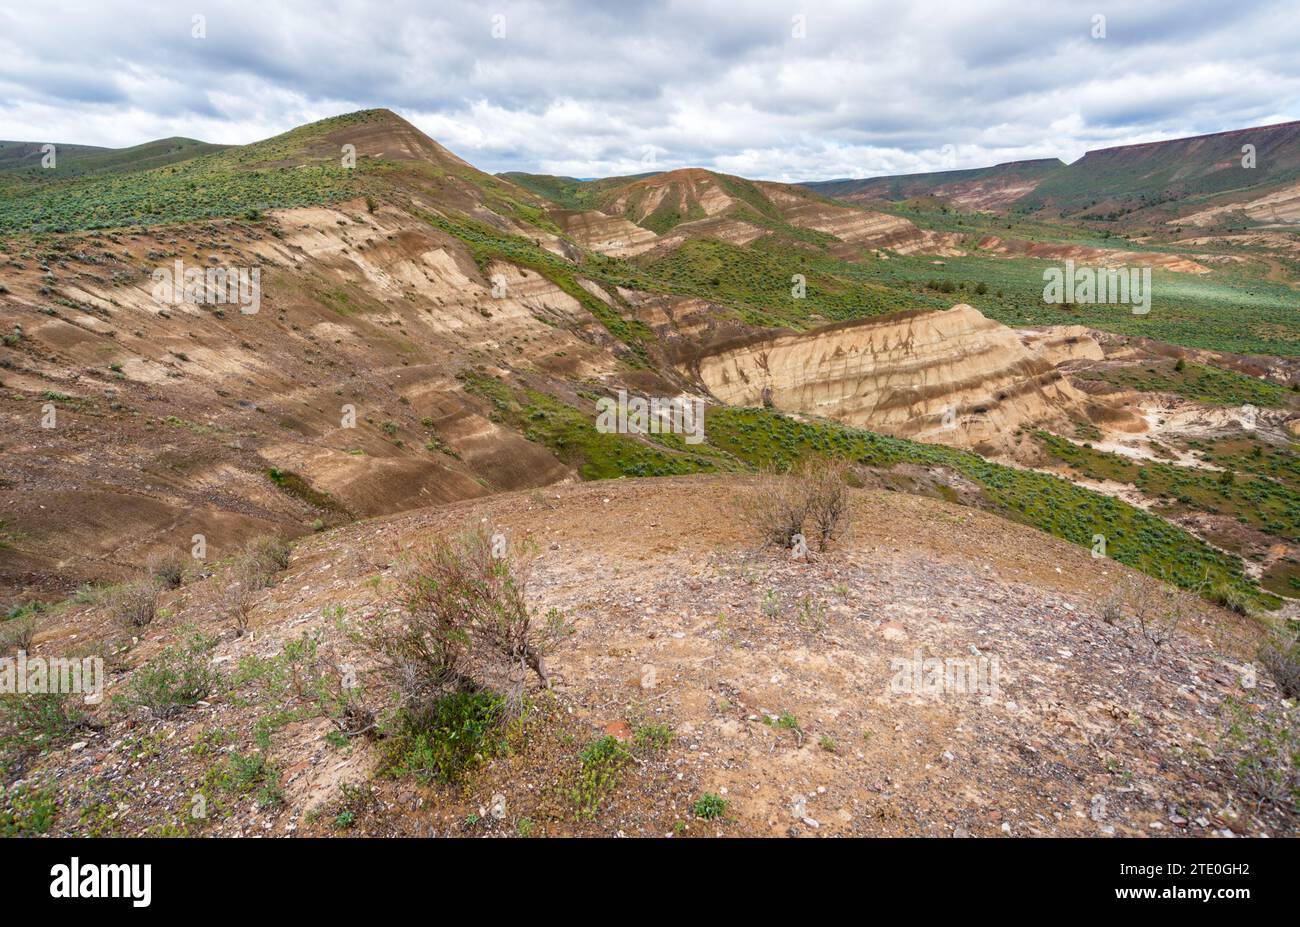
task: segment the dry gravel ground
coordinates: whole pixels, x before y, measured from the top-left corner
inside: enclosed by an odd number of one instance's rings
[[[338,621],[391,606],[393,561],[434,534],[479,524],[506,535],[512,551],[534,550],[529,594],[539,609],[560,608],[574,629],[552,654],[553,691],[538,695],[539,714],[524,745],[489,763],[461,789],[374,777],[378,748],[361,737],[340,748],[325,739],[333,725],[301,700],[270,699],[256,681],[241,683],[171,720],[111,713],[107,704],[128,678],[119,674],[99,714],[106,726],[31,762],[23,776],[60,792],[56,833],[328,834],[923,835],[939,836],[1120,835],[1294,835],[1297,818],[1244,794],[1220,748],[1224,699],[1290,709],[1263,671],[1251,688],[1245,670],[1257,632],[1249,621],[1200,603],[1187,611],[1167,644],[1153,648],[1131,618],[1112,625],[1100,619],[1101,601],[1133,572],[1088,551],[982,512],[927,498],[875,489],[854,490],[852,531],[831,551],[805,562],[757,548],[739,513],[757,491],[750,480],[706,477],[588,483],[525,491],[376,519],[303,540],[277,584],[259,595],[251,635],[236,638],[204,605],[207,578],[168,595],[171,616],[150,627],[124,661],[135,667],[193,626],[221,637],[212,659],[228,677],[249,653],[271,658],[302,633],[319,631],[329,659],[357,663],[369,706],[381,711],[389,685],[347,642]],[[231,752],[253,750],[253,724],[279,710],[292,716],[273,727],[270,752],[286,801],[268,811],[243,795],[197,823],[190,815],[198,785]],[[622,736],[651,724],[671,725],[674,738],[663,748],[638,745],[591,820],[576,817],[571,792],[582,747],[606,731]],[[997,690],[916,695],[891,693],[892,661],[912,658],[998,660]],[[109,632],[106,617],[93,607],[70,613],[38,636],[37,651],[54,654]],[[692,804],[706,792],[728,800],[725,818],[706,822],[692,816]]]

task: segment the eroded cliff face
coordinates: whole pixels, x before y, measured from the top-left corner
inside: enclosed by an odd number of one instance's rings
[[[621,216],[614,216],[593,210],[556,210],[551,215],[569,236],[585,248],[603,254],[616,257],[630,257],[650,249],[657,243],[658,237],[653,231],[638,226]]]
[[[988,319],[970,305],[960,304],[948,310],[908,312],[721,348],[699,360],[699,375],[716,398],[731,405],[770,405],[779,410],[809,413],[903,437],[995,452],[1011,452],[1017,428],[1029,425],[1060,425],[1070,418],[1085,419],[1088,399],[1056,370],[1052,359],[1063,355],[1054,339],[1037,338],[1030,344],[1051,343],[1056,350],[1040,353],[1026,344],[1015,330]],[[1070,333],[1077,340],[1087,335]]]

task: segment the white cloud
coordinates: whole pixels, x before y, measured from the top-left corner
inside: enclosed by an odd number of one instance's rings
[[[309,0],[263,3],[204,0],[207,38],[191,37],[191,13],[163,3],[48,0],[0,10],[0,138],[123,146],[176,134],[229,143],[249,142],[324,116],[370,106],[391,106],[460,155],[486,170],[540,170],[587,176],[642,170],[647,145],[661,167],[699,165],[751,176],[797,180],[933,169],[974,166],[1022,157],[1076,158],[1089,148],[1228,129],[1300,116],[1300,19],[1289,0],[1236,0],[1230,5],[1200,0],[1108,0],[1106,39],[1090,37],[1095,3],[996,0],[980,3],[745,2],[624,0],[619,3],[450,0],[433,6],[416,0],[325,5]],[[807,38],[790,35],[795,8],[806,17]],[[492,38],[493,14],[505,14],[505,38]]]

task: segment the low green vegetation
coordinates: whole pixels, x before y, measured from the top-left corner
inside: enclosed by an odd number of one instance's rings
[[[1293,356],[1300,352],[1295,313],[1295,293],[1286,282],[1266,280],[1250,267],[1219,267],[1206,276],[1158,270],[1153,271],[1151,309],[1145,314],[1133,314],[1130,306],[1111,304],[1050,304],[1043,301],[1044,271],[1063,263],[1022,257],[1002,257],[976,251],[965,256],[945,257],[939,264],[930,256],[893,255],[889,260],[872,260],[859,264],[840,263],[843,276],[884,287],[898,296],[913,295],[909,305],[948,306],[957,301],[967,302],[989,317],[1011,326],[1078,324],[1132,336],[1148,337],[1176,345],[1249,354]],[[952,296],[925,288],[928,281],[953,284]],[[974,292],[980,282],[986,286],[983,296]]]
[[[729,802],[716,793],[705,793],[693,804],[692,811],[695,817],[704,820],[715,820],[725,816]]]
[[[266,471],[268,477],[278,488],[309,506],[347,519],[351,515],[344,506],[327,493],[316,490],[309,481],[293,471],[277,467],[271,467]]]
[[[1287,446],[1273,445],[1248,437],[1214,439],[1190,439],[1186,445],[1202,460],[1223,468],[1260,475],[1285,484],[1293,490],[1300,492],[1300,446],[1294,442]]]
[[[1086,372],[1081,375],[1082,379],[1102,380],[1116,386],[1143,392],[1171,392],[1200,403],[1229,406],[1250,404],[1258,407],[1285,408],[1295,394],[1276,383],[1225,369],[1184,361],[1180,370],[1177,360],[1158,363]]]
[[[1122,456],[1075,444],[1063,438],[1037,431],[1036,436],[1053,456],[1084,477],[1095,480],[1110,480],[1131,484],[1171,508],[1230,515],[1259,530],[1287,539],[1300,538],[1300,491],[1286,484],[1264,476],[1227,469],[1218,472],[1155,462],[1138,462]]]
[[[210,666],[209,655],[215,643],[215,639],[194,635],[184,642],[167,648],[131,675],[126,693],[115,697],[124,708],[142,707],[158,718],[173,717],[205,698],[214,690],[220,680],[217,672]]]
[[[580,768],[576,783],[570,791],[576,810],[578,820],[591,820],[595,818],[602,804],[617,786],[621,778],[622,769],[630,759],[630,754],[614,736],[605,735],[590,743],[580,754]]]
[[[428,706],[402,709],[389,725],[390,736],[383,741],[383,771],[395,778],[412,777],[421,784],[453,784],[461,781],[470,773],[492,757],[505,752],[508,746],[507,732],[503,723],[505,700],[490,690],[453,692],[440,698]]]
[[[0,836],[7,837],[35,836],[47,833],[51,828],[58,813],[57,797],[53,791],[36,786],[23,784],[8,790],[0,799]]]
[[[603,479],[624,476],[660,476],[742,469],[736,461],[722,457],[705,445],[687,446],[678,435],[646,436],[663,439],[659,441],[640,441],[628,435],[598,432],[595,425],[595,412],[585,413],[538,391],[526,388],[515,390],[498,380],[466,372],[461,378],[468,391],[491,401],[495,419],[521,432],[526,438],[546,446],[567,464],[576,467],[584,479]]]
[[[14,190],[0,200],[0,234],[152,225],[233,216],[255,219],[267,209],[324,204],[360,195],[359,176],[335,164],[315,164],[265,169],[234,169],[225,152],[146,172],[79,178],[61,184]]]
[[[93,173],[78,169],[75,159],[64,174],[58,168],[9,184],[0,200],[0,233],[63,231],[174,223],[221,217],[242,217],[256,222],[267,209],[324,204],[359,196],[369,190],[370,162],[362,157],[353,169],[343,167],[338,146],[321,142],[332,131],[384,117],[372,110],[326,119],[251,145],[222,149],[217,146],[190,145],[163,155],[137,151],[133,165],[115,164],[110,171],[94,159],[82,159],[83,164],[97,163]]]
[[[235,797],[253,795],[259,808],[268,809],[284,804],[284,797],[279,785],[281,770],[268,759],[269,736],[263,733],[259,747],[248,754],[234,752],[222,762],[209,767],[204,783],[203,793],[222,792]]]
[[[1089,548],[1096,533],[1106,535],[1109,557],[1187,589],[1230,589],[1255,601],[1275,607],[1277,600],[1265,595],[1243,574],[1240,561],[1219,551],[1162,518],[1051,475],[998,465],[969,452],[890,437],[828,421],[802,422],[766,409],[717,407],[708,409],[704,442],[681,454],[667,445],[629,435],[596,433],[594,411],[587,414],[531,389],[515,390],[498,380],[468,373],[463,379],[468,389],[490,399],[499,418],[577,467],[585,479],[764,469],[787,470],[806,457],[834,457],[868,466],[887,468],[903,463],[949,468],[980,486],[984,505],[1001,515]],[[1244,489],[1243,498],[1268,500],[1264,523],[1283,533],[1295,524],[1294,494],[1271,481]]]
[[[807,250],[796,250],[773,243],[757,243],[746,248],[710,240],[691,240],[647,265],[646,270],[660,286],[681,294],[719,300],[737,311],[748,324],[805,329],[821,322],[853,319],[918,307],[909,290],[897,291],[871,282],[854,265]],[[793,292],[796,273],[805,277],[805,294],[797,299]]]

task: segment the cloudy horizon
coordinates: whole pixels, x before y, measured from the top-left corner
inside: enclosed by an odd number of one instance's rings
[[[978,5],[814,2],[707,3],[450,2],[433,14],[411,0],[377,6],[360,2],[256,4],[197,0],[192,12],[157,3],[121,2],[109,9],[83,2],[53,0],[38,7],[0,9],[0,139],[125,147],[174,134],[227,144],[249,143],[328,116],[371,107],[391,108],[473,165],[491,172],[514,170],[593,177],[697,166],[755,178],[798,181],[969,168],[1028,158],[1075,160],[1087,150],[1284,122],[1300,115],[1300,10],[1277,0],[1112,2],[1042,4],[1013,0]]]

